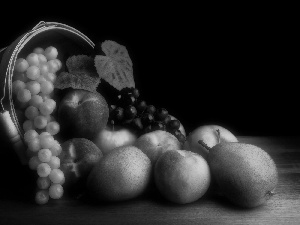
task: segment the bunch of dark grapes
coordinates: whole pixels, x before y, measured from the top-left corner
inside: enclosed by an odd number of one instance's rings
[[[110,108],[109,123],[115,125],[119,125],[125,127],[134,131],[138,136],[152,131],[158,130],[162,130],[170,132],[172,134],[182,143],[185,141],[185,137],[179,129],[180,125],[179,121],[175,119],[171,119],[171,117],[168,112],[165,108],[156,108],[154,105],[148,104],[140,98],[140,94],[138,89],[134,88],[125,88],[120,91],[116,105],[111,105]]]

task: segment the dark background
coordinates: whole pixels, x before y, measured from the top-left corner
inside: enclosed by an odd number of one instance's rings
[[[149,8],[144,6],[137,10],[127,11],[122,9],[118,11],[116,6],[109,8],[102,6],[96,7],[94,12],[84,8],[80,11],[75,11],[71,8],[66,9],[61,13],[57,12],[61,5],[52,5],[48,11],[46,7],[25,10],[20,6],[18,11],[1,14],[1,26],[0,47],[7,46],[19,36],[33,27],[40,21],[59,22],[74,27],[86,35],[94,42],[110,39],[126,46],[133,63],[133,67],[136,86],[140,91],[141,95],[147,102],[166,109],[181,121],[188,132],[203,124],[216,124],[224,126],[237,135],[299,135],[299,93],[298,89],[299,63],[299,52],[296,43],[296,32],[299,27],[296,23],[295,14],[279,7],[275,10],[269,7],[263,8],[258,7],[254,10],[243,7],[237,9],[229,7],[213,6],[208,8],[197,6],[171,8],[170,6]]]

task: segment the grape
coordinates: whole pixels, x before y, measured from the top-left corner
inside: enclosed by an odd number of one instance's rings
[[[32,106],[28,106],[30,107],[27,107],[25,111],[25,115],[27,119],[32,120],[39,115],[39,111],[36,107]]]
[[[58,64],[58,69],[59,71],[62,67],[62,64],[60,60],[56,58],[56,59],[53,60]]]
[[[26,87],[26,85],[23,81],[17,80],[13,82],[12,85],[12,91],[14,94],[18,94],[19,91],[25,89]]]
[[[37,185],[39,189],[48,189],[50,187],[51,183],[50,179],[48,178],[50,177],[38,177],[37,181]]]
[[[48,149],[42,149],[38,151],[38,157],[40,161],[45,163],[50,161],[52,156],[52,152]]]
[[[36,47],[35,49],[34,47],[33,53],[39,54],[43,54],[44,53],[44,49],[40,47]]]
[[[62,148],[58,141],[56,140],[54,140],[54,141],[51,147],[50,146],[50,151],[51,151],[53,156],[57,156],[60,155],[61,151],[62,153]]]
[[[125,108],[124,113],[125,118],[128,119],[133,119],[137,114],[136,108],[134,106],[130,105],[129,106]]]
[[[50,122],[55,121],[54,117],[50,115],[47,115],[46,117],[47,119],[47,124],[48,122],[47,126]],[[48,130],[47,132],[49,133]],[[51,135],[53,135],[52,133]],[[47,127],[46,126],[46,128],[47,128]]]
[[[29,66],[38,66],[39,64],[39,58],[37,53],[31,53],[26,57],[27,63],[28,61]]]
[[[49,72],[49,67],[47,63],[42,63],[39,65],[40,73],[42,76],[39,77],[46,76]]]
[[[167,129],[172,130],[178,130],[180,126],[180,124],[179,120],[175,120],[177,119],[173,120],[170,120],[167,124]]]
[[[44,74],[45,79],[53,83],[55,82],[56,78],[56,74],[52,73],[49,72],[49,74],[48,72],[45,76]]]
[[[39,109],[42,115],[46,116],[51,114],[54,110],[56,105],[55,101],[51,99],[46,99],[44,102],[39,105]]]
[[[14,71],[13,79],[14,81],[19,80],[24,82],[24,83],[28,81],[28,79],[27,75],[23,72],[18,72]]]
[[[47,123],[47,118],[45,116],[41,115],[37,116],[34,118],[34,126],[39,129],[42,129],[46,127]]]
[[[47,94],[39,93],[38,95],[42,97],[43,101],[48,100],[46,99],[51,99],[51,94]]]
[[[140,101],[136,104],[136,108],[139,114],[143,113],[147,107],[147,105],[145,101]]]
[[[47,62],[47,58],[42,54],[38,54],[39,65],[40,64],[42,64]]]
[[[48,93],[48,95],[53,92],[54,88],[53,83],[49,82],[51,81],[44,80],[46,81],[42,81],[41,84],[41,91],[42,93],[47,95]]]
[[[138,89],[134,88],[132,91],[133,98],[134,97],[137,99],[138,98],[140,94]]]
[[[55,184],[60,184],[63,180],[64,182],[64,173],[59,169],[52,169],[52,170],[49,175],[50,180]]]
[[[19,90],[17,94],[17,98],[20,102],[24,103],[28,102],[31,98],[31,93],[28,89],[24,88],[26,89]]]
[[[151,114],[154,114],[156,110],[157,109],[153,106],[155,105],[148,105],[146,109],[146,113],[147,112]]]
[[[34,66],[31,66],[27,69],[26,74],[29,79],[34,80],[38,79],[40,75],[40,71],[39,67],[32,65]]]
[[[47,81],[45,77],[43,76],[45,75],[41,75],[35,80],[41,84],[42,82]]]
[[[40,205],[45,204],[49,201],[49,191],[47,190],[41,190],[37,192],[35,198],[35,202]]]
[[[31,129],[31,130],[26,131],[24,135],[24,139],[26,143],[28,143],[32,141],[34,139],[39,137],[39,135],[35,130]]]
[[[166,124],[169,124],[167,123],[171,120],[171,116],[169,114],[164,120],[163,122]]]
[[[124,116],[124,109],[122,107],[118,107],[112,111],[112,116],[111,116],[113,120],[118,121],[119,121],[123,120]]]
[[[167,110],[163,108],[160,108],[156,110],[155,115],[155,119],[159,121],[164,121],[167,116],[168,116],[168,112]]]
[[[35,129],[34,125],[32,120],[25,120],[22,127],[23,127],[24,132],[27,132],[28,130]]]
[[[121,97],[118,101],[118,104],[124,107],[130,105],[134,105],[134,104],[136,101],[135,97],[131,94],[127,94],[129,95],[121,95]]]
[[[30,159],[28,165],[29,163],[29,168],[32,170],[36,170],[39,164],[40,166],[41,162],[37,156],[32,156]]]
[[[186,137],[182,134],[180,130],[175,130],[173,133],[174,136],[182,143],[184,143],[186,139]]]
[[[59,67],[58,63],[54,60],[51,60],[47,62],[47,64],[49,68],[49,72],[52,73],[56,73],[58,71]]]
[[[15,65],[14,69],[18,72],[25,72],[29,66],[28,61],[23,58],[18,58],[15,63]]]
[[[33,95],[30,100],[29,103],[29,105],[33,106],[37,108],[39,108],[39,105],[43,102],[43,98],[39,95]]]
[[[53,156],[53,154],[49,162],[48,161],[48,165],[52,168],[50,169],[58,169],[60,166],[60,158],[56,157],[58,156]]]
[[[46,177],[50,174],[51,170],[51,167],[46,163],[40,163],[37,167],[37,172],[40,177]]]
[[[141,120],[141,121],[144,126],[148,125],[155,120],[154,119],[154,118],[152,114],[148,113],[143,113],[141,117],[140,116]]]
[[[40,91],[41,88],[40,83],[39,83],[36,81],[30,81],[26,83],[26,88],[30,91],[32,95],[37,95]]]
[[[41,135],[41,133],[39,137],[40,143],[42,148],[50,149],[52,146],[54,142],[54,139],[52,135]]]
[[[60,126],[58,122],[54,121],[50,122],[49,122],[46,127],[46,131],[50,133],[52,135],[56,135],[60,130]]]
[[[39,138],[35,138],[33,139],[29,142],[28,143],[28,149],[34,152],[36,152],[40,150],[41,148],[41,146]]]
[[[46,48],[44,52],[45,57],[46,55],[47,60],[51,60],[57,58],[58,54],[58,52],[56,48],[52,46],[50,46]]]
[[[143,125],[141,121],[141,118],[137,118],[139,117],[135,118],[132,120],[130,126],[131,124],[131,127],[139,131],[143,130]]]
[[[64,192],[63,188],[61,184],[52,184],[49,189],[49,196],[53,199],[58,199],[62,197],[63,196],[63,192]]]

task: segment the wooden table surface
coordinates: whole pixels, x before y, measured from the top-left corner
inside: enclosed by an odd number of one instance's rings
[[[88,199],[83,197],[78,199],[67,197],[63,197],[63,199],[54,201],[42,206],[35,205],[32,199],[30,192],[33,181],[27,168],[14,163],[16,161],[14,154],[7,151],[8,146],[4,139],[2,143],[0,156],[1,160],[0,171],[1,175],[0,196],[0,224],[29,224],[33,225],[44,224],[58,225],[61,224],[107,224],[186,224],[300,224],[300,137],[238,137],[239,141],[254,144],[266,150],[272,157],[277,165],[279,176],[279,182],[276,190],[276,194],[264,205],[253,209],[242,209],[234,206],[221,196],[210,191],[204,197],[193,203],[185,205],[176,205],[166,201],[154,190],[139,198],[128,201],[110,204],[97,204],[91,203]]]

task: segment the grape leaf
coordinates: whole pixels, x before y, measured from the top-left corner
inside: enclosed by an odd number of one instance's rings
[[[94,58],[84,55],[74,55],[69,57],[66,62],[66,66],[69,72],[63,72],[59,74],[54,84],[54,87],[60,89],[70,88],[87,90],[92,92],[96,92],[97,87],[100,82],[100,78],[98,74],[94,65]]]
[[[99,85],[100,81],[99,76],[97,80],[97,78],[92,77],[87,74],[83,72],[75,72],[71,73],[65,72],[61,72],[57,78],[54,84],[54,87],[60,89],[70,88],[77,89],[81,89],[97,93],[97,86]]]
[[[120,90],[126,87],[135,87],[135,84],[133,76],[133,65],[126,48],[123,46],[113,41],[107,40],[102,43],[101,46],[102,50],[105,54],[105,56],[101,55],[97,55],[95,58],[95,65],[98,75],[103,79],[118,90]]]

